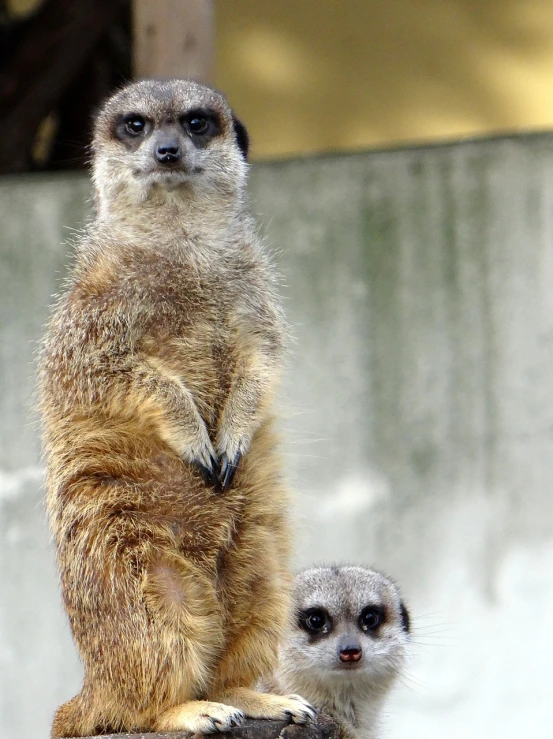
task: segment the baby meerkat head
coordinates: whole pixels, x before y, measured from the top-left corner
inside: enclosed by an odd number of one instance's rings
[[[295,580],[293,602],[295,610],[295,622],[290,635],[282,647],[281,661],[286,670],[303,672],[320,681],[353,680],[370,682],[375,685],[382,679],[386,684],[401,671],[405,659],[410,627],[409,614],[393,581],[381,573],[367,568],[350,566],[307,569],[299,573]]]
[[[239,194],[244,188],[248,147],[248,137],[245,127],[234,115],[224,96],[208,87],[189,80],[158,81],[148,80],[131,84],[120,90],[107,101],[96,119],[93,144],[93,178],[98,200],[123,198],[127,202],[143,202],[155,193],[158,203],[163,201],[163,193],[178,191],[187,198],[204,195],[208,198]]]

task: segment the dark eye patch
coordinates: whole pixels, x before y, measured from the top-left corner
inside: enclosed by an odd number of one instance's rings
[[[140,113],[132,112],[128,112],[119,116],[115,121],[114,134],[116,138],[131,147],[139,146],[144,137],[150,133],[152,126],[151,121]]]
[[[221,132],[221,126],[219,117],[215,110],[199,108],[187,112],[179,118],[179,122],[185,131],[191,138],[194,143],[198,148],[202,148],[213,138]]]
[[[332,621],[330,616],[324,608],[318,607],[314,607],[305,610],[299,611],[297,618],[299,627],[305,631],[312,639],[329,633],[332,629]]]
[[[386,609],[380,605],[372,605],[372,604],[364,607],[361,612],[358,619],[358,625],[360,629],[366,632],[372,632],[377,630],[386,619]]]
[[[146,122],[144,117],[138,114],[128,114],[124,119],[124,124],[126,132],[130,135],[134,136],[139,135],[145,131],[146,126]]]

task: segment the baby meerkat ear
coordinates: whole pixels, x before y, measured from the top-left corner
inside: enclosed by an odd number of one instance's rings
[[[402,600],[400,604],[401,619],[403,630],[408,633],[410,632],[410,614]]]
[[[233,126],[237,144],[244,158],[247,159],[249,148],[249,136],[246,128],[242,122],[235,116],[233,114]]]

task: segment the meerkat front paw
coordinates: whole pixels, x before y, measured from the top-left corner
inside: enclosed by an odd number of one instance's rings
[[[257,719],[287,720],[297,724],[303,724],[316,717],[316,709],[300,696],[295,694],[282,696],[274,694],[262,693],[245,688],[233,688],[217,696],[218,699],[231,702],[242,710],[247,717]]]
[[[316,718],[316,709],[307,701],[300,696],[295,694],[283,696],[279,700],[287,701],[287,705],[283,709],[285,714],[290,718],[293,723],[300,724],[306,723],[308,721]]]
[[[245,720],[245,714],[241,711],[231,706],[227,706],[222,704],[209,703],[209,712],[198,715],[190,724],[187,728],[195,733],[207,733],[226,732],[243,724]]]
[[[202,473],[208,485],[215,486],[219,484],[220,468],[220,464],[206,429],[204,433],[199,434],[189,445],[183,444],[183,450],[180,457],[185,461],[195,465]]]
[[[207,486],[218,488],[220,485],[220,473],[218,460],[214,457],[210,457],[209,464],[202,463],[196,460],[192,463],[201,471]]]
[[[222,452],[220,459],[219,482],[223,491],[227,490],[232,484],[233,479],[241,458],[242,456],[240,452],[236,454],[233,459],[229,459],[226,452]]]
[[[239,437],[234,437],[224,432],[219,435],[219,439],[217,445],[217,449],[219,456],[219,471],[218,478],[223,492],[231,486],[233,479],[242,457],[246,452],[250,444],[250,438],[245,436]]]
[[[163,714],[156,723],[156,731],[188,731],[198,734],[211,734],[221,732],[227,732],[234,728],[243,724],[245,720],[245,714],[239,709],[232,706],[216,702],[206,701],[191,701],[170,709]]]

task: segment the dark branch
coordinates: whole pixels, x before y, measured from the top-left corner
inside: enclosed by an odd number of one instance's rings
[[[9,51],[0,61],[0,109],[3,113],[0,129],[0,173],[24,171],[30,167],[32,147],[38,127],[44,118],[56,108],[98,43],[128,4],[127,0],[46,0],[36,13],[13,30],[17,35],[17,43],[8,46]]]

